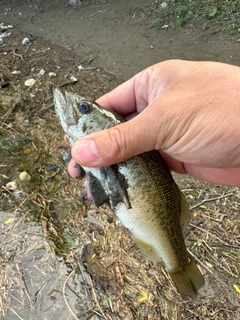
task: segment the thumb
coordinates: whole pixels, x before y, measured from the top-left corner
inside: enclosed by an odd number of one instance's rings
[[[148,121],[148,114],[147,109],[133,119],[109,129],[89,135],[77,141],[72,148],[72,156],[75,161],[81,165],[88,167],[97,167],[108,166],[117,163],[141,153],[149,151],[154,149],[156,145],[156,132],[154,135],[154,125]]]

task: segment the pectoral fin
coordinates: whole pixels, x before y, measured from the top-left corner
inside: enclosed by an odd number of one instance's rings
[[[123,202],[129,210],[130,207],[131,209],[131,205],[128,196],[126,188],[127,183],[126,182],[124,177],[120,175],[117,165],[112,165],[114,166],[106,167],[102,168],[101,172],[102,176],[102,180],[107,182],[106,184],[106,188],[108,192],[112,207],[116,207],[119,202]]]
[[[118,166],[112,166],[110,167],[106,167],[100,168],[96,177],[90,170],[87,174],[87,182],[92,199],[94,204],[98,207],[106,203],[112,210],[120,203],[124,203],[127,208],[132,208],[128,198],[126,187],[127,184],[124,177],[118,172]]]
[[[97,178],[90,172],[88,172],[87,175],[87,182],[88,186],[92,199],[93,202],[96,207],[99,207],[104,204],[109,203],[109,197],[101,183],[98,178]]]

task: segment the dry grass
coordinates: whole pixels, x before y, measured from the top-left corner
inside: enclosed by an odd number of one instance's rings
[[[69,55],[68,68],[63,66],[57,79],[40,78],[34,88],[27,89],[23,84],[23,80],[31,76],[30,71],[11,79],[9,85],[1,96],[3,106],[0,111],[2,121],[0,129],[1,145],[0,153],[1,157],[0,194],[1,210],[9,213],[1,212],[0,237],[1,244],[0,259],[0,311],[4,319],[27,319],[31,316],[35,319],[127,319],[167,319],[171,320],[186,319],[240,319],[240,282],[239,278],[240,260],[239,204],[240,192],[238,188],[215,186],[182,176],[175,177],[193,208],[193,218],[186,235],[186,242],[189,249],[195,256],[204,274],[206,283],[196,301],[182,301],[162,263],[154,264],[145,260],[115,217],[107,208],[96,209],[90,204],[83,204],[80,199],[82,186],[81,182],[70,179],[61,158],[66,147],[63,141],[61,129],[55,117],[52,102],[52,87],[63,83],[70,73],[72,68]],[[108,75],[102,71],[90,72],[81,73],[81,82],[76,89],[89,96],[99,95],[116,83],[114,79],[112,85],[106,82]],[[53,48],[44,56],[52,67],[65,64],[60,58],[61,49]],[[30,63],[28,69],[20,58],[15,64],[20,70],[31,70],[31,57],[26,54],[23,58]],[[32,181],[24,183],[18,180],[19,171],[28,171]],[[13,180],[17,182],[17,190],[11,191],[6,188],[6,183]],[[10,56],[5,62],[6,69],[11,70],[14,57]],[[41,68],[35,59],[35,68]],[[34,99],[29,96],[30,92],[35,94]],[[38,50],[37,43],[31,49]]]

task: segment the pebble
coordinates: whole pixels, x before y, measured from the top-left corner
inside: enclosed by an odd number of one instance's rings
[[[17,185],[16,181],[11,181],[6,184],[6,188],[11,191],[16,190],[17,189]]]
[[[168,6],[167,2],[162,2],[161,5],[162,9],[168,8],[166,7]]]
[[[49,72],[49,75],[48,73],[49,77],[52,77],[50,78],[55,77],[57,76],[56,73],[52,72]]]
[[[25,37],[22,41],[22,45],[26,45],[30,43],[30,39],[27,37]]]
[[[25,86],[31,87],[35,82],[36,80],[32,78],[28,79],[24,82]]]
[[[73,82],[77,82],[78,81],[77,78],[72,75],[70,78],[71,81]]]
[[[79,0],[69,0],[69,4],[74,6],[81,5],[81,1]]]
[[[29,182],[31,180],[31,176],[25,171],[24,171],[20,173],[19,176],[20,181],[25,182]]]
[[[38,74],[39,76],[43,76],[44,75],[46,71],[43,69],[41,69]]]

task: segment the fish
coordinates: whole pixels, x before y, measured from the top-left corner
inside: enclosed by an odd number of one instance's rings
[[[195,299],[199,290],[204,284],[204,278],[193,257],[186,247],[183,234],[190,221],[191,215],[188,203],[174,180],[160,153],[156,150],[151,150],[110,166],[98,168],[80,167],[85,176],[92,200],[96,207],[106,204],[116,215],[122,224],[129,232],[133,240],[146,258],[154,262],[163,261],[170,276],[183,299]],[[92,100],[76,93],[62,92],[56,88],[54,92],[54,103],[56,112],[70,147],[79,139],[93,133],[119,125],[125,121],[120,115],[101,106]]]

